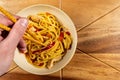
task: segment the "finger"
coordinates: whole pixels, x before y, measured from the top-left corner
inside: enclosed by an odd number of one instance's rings
[[[17,46],[26,29],[27,28],[28,20],[25,18],[20,18],[15,24],[9,34],[4,41],[5,42],[7,42],[5,43],[9,46],[7,46],[10,50],[14,50]]]
[[[8,26],[12,25],[14,23],[5,16],[1,14],[0,15],[0,20],[1,18],[0,23],[5,25]]]
[[[17,15],[13,15],[17,20],[21,18],[21,17]]]
[[[10,26],[14,24],[10,19],[5,16],[1,14],[0,15],[0,20],[1,18],[0,23],[5,25],[7,26]],[[17,20],[21,17],[20,16],[14,15],[13,15]]]
[[[20,16],[16,15],[11,13],[11,15],[15,17],[17,20],[21,18]],[[8,17],[8,19],[9,19],[9,18]]]
[[[23,41],[23,37],[19,42],[18,46],[17,46],[19,50],[21,53],[25,53],[27,49],[26,50],[26,45],[24,39]]]
[[[4,39],[1,35],[0,37],[0,41],[2,41]]]

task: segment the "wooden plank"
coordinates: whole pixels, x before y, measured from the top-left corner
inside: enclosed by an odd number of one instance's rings
[[[118,0],[62,0],[62,10],[63,10],[71,17],[77,28],[77,30],[78,30],[87,25],[91,23],[92,22],[93,22],[97,19],[110,11],[116,7],[120,4],[120,1]]]
[[[82,30],[78,32],[78,48],[87,53],[120,53],[120,41],[119,43],[120,39],[120,17],[119,19],[120,15],[120,8],[117,9],[111,13],[97,21],[97,22],[94,23]]]
[[[35,75],[27,72],[18,67],[17,68],[4,75],[1,77],[0,76],[0,80],[27,80],[25,79],[34,80],[60,80],[60,76],[61,78],[60,74],[61,75],[59,70],[58,72],[48,75]]]
[[[93,58],[81,52],[77,51],[75,55],[71,61],[63,70],[63,80],[118,80],[120,79],[119,74],[120,76],[120,72],[105,64],[101,62],[100,61]]]
[[[1,0],[0,3],[0,5],[4,7],[9,11],[10,11],[10,12],[15,14],[16,13],[22,9],[29,6],[37,4],[47,4],[52,5],[58,7],[59,7],[59,0]]]
[[[120,61],[119,63],[120,57],[120,29],[120,8],[117,9],[106,16],[102,18],[96,22],[87,27],[80,31],[78,33],[79,40],[78,41],[78,48],[84,52],[85,52],[98,59],[107,64],[111,66],[119,71],[120,71]]]
[[[120,54],[118,53],[104,53],[106,54],[102,53],[96,53],[92,54],[94,53],[89,53],[89,55],[90,55],[105,63],[106,64],[107,64],[119,71],[120,71]]]

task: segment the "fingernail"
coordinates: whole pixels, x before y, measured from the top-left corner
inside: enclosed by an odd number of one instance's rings
[[[27,49],[22,49],[24,50],[20,50],[21,53],[27,53]]]
[[[25,27],[28,25],[28,20],[26,19],[20,19],[21,25]]]
[[[25,54],[26,52],[27,54],[27,50],[25,50],[21,52]]]
[[[27,53],[27,50],[25,50],[24,53]]]

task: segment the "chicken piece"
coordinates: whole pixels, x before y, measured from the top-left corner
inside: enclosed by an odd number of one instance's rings
[[[35,32],[37,30],[33,27],[32,26],[29,30],[33,32]]]
[[[27,17],[34,22],[39,23],[41,18],[40,16],[36,15],[31,15]]]

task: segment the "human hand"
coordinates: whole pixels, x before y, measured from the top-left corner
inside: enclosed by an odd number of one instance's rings
[[[23,35],[27,27],[28,21],[27,19],[23,18],[21,18],[17,17],[18,20],[15,24],[12,22],[6,17],[0,14],[0,24],[3,24],[7,26],[12,26],[12,28],[8,35],[6,36],[8,37],[3,36],[7,34],[5,33],[4,32],[4,31],[0,29],[0,75],[1,75],[6,72],[9,68],[13,59],[14,55],[14,52],[17,46],[18,46],[18,49],[23,52],[24,51],[26,50],[26,46],[23,39],[22,38]]]

